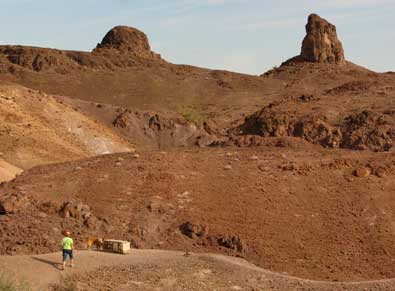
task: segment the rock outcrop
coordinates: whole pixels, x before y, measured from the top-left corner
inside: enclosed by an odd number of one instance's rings
[[[308,18],[308,22],[306,26],[306,35],[302,43],[301,57],[307,61],[322,63],[343,64],[345,63],[344,51],[342,45],[337,36],[336,27],[326,20],[315,14],[311,14]]]
[[[110,30],[104,37],[101,43],[96,47],[101,48],[107,48],[126,49],[146,51],[150,51],[150,48],[147,36],[142,32],[134,28],[125,26],[117,26]]]
[[[83,222],[83,225],[90,229],[94,229],[98,227],[100,222],[98,218],[93,215],[91,209],[88,205],[82,203],[82,202],[73,201],[69,201],[64,203],[59,212],[60,217],[65,218],[63,219],[73,218],[79,221]]]
[[[15,193],[11,194],[7,194],[2,197],[0,197],[0,215],[9,214],[15,213],[24,209],[30,204],[30,202],[26,194],[22,193]]]
[[[278,103],[272,103],[262,109],[246,117],[244,122],[227,131],[227,136],[218,139],[211,143],[210,146],[224,146],[235,145],[240,147],[249,146],[258,146],[267,144],[268,138],[274,138],[276,146],[281,146],[285,137],[300,138],[312,144],[317,144],[327,148],[344,148],[354,150],[370,150],[376,152],[382,152],[393,151],[395,148],[395,111],[389,110],[382,112],[367,110],[353,113],[349,115],[339,115],[336,119],[332,119],[326,115],[313,113],[301,114],[289,109],[277,107]],[[292,100],[299,100],[315,98],[304,95]]]
[[[126,26],[116,26],[107,33],[104,37],[101,43],[98,44],[95,51],[99,51],[104,49],[108,49],[117,50],[118,52],[130,54],[140,57],[145,58],[153,58],[160,59],[160,55],[153,52],[151,50],[148,39],[145,33],[135,28],[130,27]]]
[[[193,145],[204,146],[212,142],[213,134],[210,134],[210,129],[207,123],[200,124],[194,122],[178,114],[135,111],[128,109],[123,109],[114,119],[112,123],[115,129],[123,135],[130,139],[132,143],[137,143],[146,147],[162,148],[193,146]]]
[[[342,125],[343,138],[342,147],[357,150],[364,150],[369,149],[375,151],[389,151],[394,146],[395,140],[395,123],[394,116],[389,111],[387,114],[383,114],[365,109],[363,112],[353,114],[346,117]]]
[[[4,59],[8,60],[10,66],[8,69],[1,72],[4,73],[8,71],[12,72],[21,67],[37,72],[46,71],[52,71],[59,74],[63,74],[71,70],[77,70],[78,64],[70,58],[66,52],[54,49],[38,48],[34,47],[14,46],[0,46],[0,56],[4,56]]]

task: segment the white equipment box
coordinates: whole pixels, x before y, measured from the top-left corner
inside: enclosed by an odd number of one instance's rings
[[[103,250],[106,251],[113,252],[117,253],[124,254],[130,253],[130,242],[126,241],[116,240],[105,239],[103,242]]]

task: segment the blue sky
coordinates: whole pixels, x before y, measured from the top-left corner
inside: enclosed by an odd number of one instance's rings
[[[253,74],[260,74],[287,59],[299,53],[301,42],[305,34],[304,27],[309,13],[316,12],[337,26],[338,35],[343,44],[347,59],[376,71],[395,71],[395,0],[279,0],[275,1],[263,0],[147,0],[141,1],[121,0],[0,0],[0,44],[20,44],[65,49],[90,51],[102,38],[109,29],[117,25],[126,25],[135,27],[147,33],[152,48],[168,61],[218,69],[224,69]]]

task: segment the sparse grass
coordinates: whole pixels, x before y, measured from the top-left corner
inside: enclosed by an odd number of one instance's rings
[[[337,126],[342,126],[344,124],[345,120],[345,116],[343,115],[339,115],[335,118],[334,123],[334,125]]]
[[[75,291],[77,290],[77,286],[76,282],[72,279],[72,276],[67,276],[63,278],[60,283],[55,285],[51,286],[50,291]]]
[[[0,291],[30,291],[31,289],[26,281],[22,280],[18,281],[11,279],[11,277],[3,272],[0,272]]]
[[[185,108],[181,110],[180,113],[184,118],[184,119],[197,125],[197,126],[201,126],[207,119],[207,118],[206,114],[200,111],[193,108]]]

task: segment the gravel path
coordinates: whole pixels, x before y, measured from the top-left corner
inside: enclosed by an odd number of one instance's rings
[[[319,290],[323,291],[352,290],[395,290],[395,280],[387,280],[363,282],[335,283],[320,281],[304,280],[268,271],[257,267],[242,259],[210,254],[192,254],[186,257],[183,252],[152,250],[133,250],[130,255],[120,255],[108,253],[89,251],[76,251],[76,265],[73,269],[68,267],[65,271],[59,270],[61,253],[30,256],[2,256],[0,260],[0,269],[19,278],[28,281],[33,290],[47,290],[48,286],[55,284],[66,278],[72,279],[80,290],[189,290]]]

